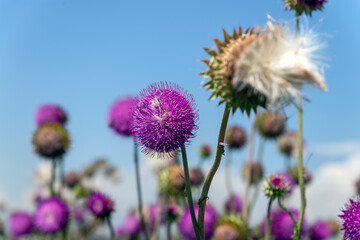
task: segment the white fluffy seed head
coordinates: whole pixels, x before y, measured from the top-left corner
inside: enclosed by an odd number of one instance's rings
[[[327,90],[326,82],[322,74],[324,65],[322,64],[320,56],[318,52],[324,45],[320,43],[316,34],[312,31],[306,31],[297,35],[291,32],[287,25],[273,24],[269,22],[261,34],[258,35],[251,43],[247,45],[245,50],[235,62],[234,73],[232,80],[232,84],[238,91],[249,85],[267,97],[270,104],[276,105],[280,103],[292,103],[296,98],[301,97],[301,90],[304,85],[314,85],[325,91]]]

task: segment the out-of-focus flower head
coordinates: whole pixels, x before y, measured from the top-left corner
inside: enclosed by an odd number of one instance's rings
[[[250,184],[253,185],[255,185],[260,182],[263,178],[264,172],[263,165],[259,162],[252,162],[251,165],[248,163],[243,167],[242,172],[243,179],[247,179],[247,177],[249,166],[250,166],[251,176],[250,180]]]
[[[278,140],[278,147],[281,152],[285,155],[289,157],[297,158],[298,154],[298,136],[297,132],[291,131],[287,132],[286,132],[279,137]],[[305,145],[305,144],[304,140],[303,143],[303,149]]]
[[[238,215],[232,214],[228,215],[225,215],[219,219],[215,228],[214,236],[215,240],[235,240],[233,239],[242,240],[247,240],[249,237],[249,230],[245,221],[243,221],[242,217]]]
[[[330,219],[328,220],[327,221],[327,222],[331,228],[332,230],[332,236],[335,236],[339,234],[340,230],[339,221],[335,219]]]
[[[40,126],[34,134],[32,143],[33,141],[34,148],[36,153],[45,158],[51,159],[58,158],[62,157],[66,152],[69,148],[70,142],[70,137],[67,131],[64,127],[59,124],[55,123],[48,123]]]
[[[291,218],[285,211],[280,208],[276,208],[271,211],[270,215],[271,229],[271,235],[274,239],[279,240],[292,240],[292,236],[294,232],[294,224]],[[305,235],[307,231],[307,223],[305,218],[302,224],[302,226],[301,236]],[[297,221],[299,217],[299,212],[295,209],[289,209],[290,213],[292,213],[293,217]],[[266,218],[262,221],[261,227],[261,231],[264,237],[265,231],[265,226]]]
[[[212,153],[212,149],[210,145],[208,144],[205,144],[201,145],[199,149],[200,157],[203,158],[208,158]]]
[[[108,165],[108,160],[106,158],[100,157],[101,158],[97,158],[92,164],[92,167],[97,170],[99,170],[106,169],[106,168]]]
[[[234,213],[240,213],[242,209],[242,200],[240,196],[235,194],[234,194],[228,198],[225,203],[225,211],[227,214]]]
[[[138,102],[136,98],[128,97],[124,98],[122,98],[118,100],[114,103],[110,109],[108,119],[108,123],[109,125],[117,134],[125,136],[131,136],[132,134],[130,128],[130,121],[132,118],[133,109],[137,103]]]
[[[11,235],[17,239],[17,238],[31,233],[33,229],[33,217],[29,214],[25,212],[15,212],[11,214],[10,219],[10,224],[9,224]]]
[[[200,186],[204,181],[205,177],[203,171],[199,168],[192,168],[194,169],[190,169],[189,172],[190,181],[191,185],[198,186]]]
[[[35,121],[38,128],[42,125],[49,123],[57,123],[64,126],[67,121],[67,115],[65,111],[59,106],[57,105],[47,104],[39,107],[37,111],[35,117]]]
[[[228,145],[230,149],[241,149],[246,143],[247,138],[246,133],[246,131],[241,127],[237,126],[233,126],[233,127],[228,128],[225,135],[225,141]]]
[[[40,232],[52,234],[57,232],[65,227],[68,221],[69,217],[69,213],[67,205],[59,198],[53,197],[54,198],[49,198],[40,203],[37,207],[34,217],[34,222],[36,227]]]
[[[340,217],[342,221],[341,228],[344,232],[344,239],[353,240],[355,240],[360,239],[360,200],[358,196],[356,199],[350,199],[349,203],[345,204],[345,208],[342,210],[342,214],[338,216]]]
[[[248,29],[244,32],[240,27],[238,30],[234,29],[232,36],[224,30],[224,42],[218,39],[214,39],[217,50],[205,48],[205,51],[210,55],[210,59],[201,61],[207,65],[208,69],[201,73],[202,76],[211,79],[203,86],[212,93],[210,97],[211,100],[218,98],[220,98],[220,104],[225,103],[231,107],[234,113],[239,108],[242,112],[246,111],[249,116],[251,110],[256,110],[259,105],[265,107],[267,100],[265,96],[255,89],[249,84],[244,82],[244,84],[239,88],[236,83],[239,71],[238,64],[248,46],[257,38],[260,33],[260,30],[254,28]]]
[[[298,173],[298,168],[299,167],[295,166],[290,169],[289,173],[292,177],[295,183],[296,184],[298,185],[299,184]],[[310,172],[305,168],[304,169],[304,182],[305,184],[309,184],[311,182],[312,178],[312,176]]]
[[[268,178],[266,178],[266,180],[263,185],[265,194],[268,197],[273,200],[276,199],[281,199],[285,197],[288,193],[289,189],[289,184],[287,180],[284,176],[279,174],[276,174]]]
[[[116,236],[119,237],[131,237],[129,238],[135,237],[140,233],[141,229],[141,223],[137,215],[136,214],[132,214],[126,218],[124,223],[116,230]]]
[[[211,206],[213,205],[207,205],[205,209],[204,226],[204,231],[205,239],[211,239],[218,217],[215,208]],[[184,213],[180,219],[178,224],[180,232],[184,237],[190,240],[196,240],[196,238],[191,219],[190,212],[189,208],[187,207],[184,212]],[[197,219],[198,217],[198,211],[199,207],[198,205],[194,205],[194,209],[196,217]]]
[[[163,154],[159,154],[155,153],[156,154],[150,154],[146,155],[146,157],[145,161],[147,165],[153,172],[157,174],[164,169],[176,164],[177,160],[177,152],[175,151],[171,153],[166,155],[167,156],[163,156]]]
[[[303,12],[304,13],[311,16],[313,11],[318,10],[323,10],[324,6],[324,4],[328,2],[327,0],[285,0],[285,5],[287,10],[293,10],[297,13],[296,14],[300,16]]]
[[[72,218],[75,222],[79,222],[81,223],[85,221],[85,210],[82,208],[77,208],[73,210],[72,213]]]
[[[333,232],[333,231],[330,225],[325,221],[320,220],[318,221],[317,221],[311,226],[309,230],[309,234],[310,240],[321,240],[328,239],[332,236]]]
[[[67,187],[72,189],[73,188],[78,184],[81,179],[80,175],[78,173],[74,172],[70,172],[65,175],[65,184]]]
[[[131,128],[138,145],[142,147],[145,153],[152,153],[156,152],[166,155],[170,154],[174,151],[178,151],[182,146],[195,136],[195,132],[198,128],[197,123],[199,114],[198,113],[193,96],[188,93],[175,83],[165,83],[161,82],[156,84],[151,85],[140,93],[138,104],[135,106],[134,115],[131,121]]]
[[[107,196],[101,193],[97,192],[96,193],[92,193],[89,197],[87,201],[87,207],[90,212],[99,219],[104,220],[110,216],[114,210],[115,202]]]
[[[257,121],[257,128],[259,132],[264,138],[271,139],[277,138],[279,136],[284,132],[286,126],[286,122],[284,118],[281,114],[274,112],[270,112],[264,111],[260,116]]]
[[[185,189],[185,183],[184,170],[178,165],[174,165],[170,167],[162,170],[159,174],[159,181],[160,191],[167,196],[181,196],[183,193]]]
[[[165,220],[169,222],[174,222],[178,220],[182,212],[180,206],[174,203],[170,203],[166,208],[165,216]]]

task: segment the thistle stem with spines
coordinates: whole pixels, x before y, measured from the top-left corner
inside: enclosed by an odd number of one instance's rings
[[[206,201],[212,180],[220,164],[222,156],[224,153],[224,146],[221,144],[224,142],[225,134],[229,117],[231,108],[229,107],[231,106],[226,105],[224,111],[220,128],[218,139],[217,146],[214,163],[213,164],[205,180],[202,190],[200,198],[198,204],[199,204],[198,219],[199,229],[200,227],[201,239],[203,240],[205,239],[204,234],[204,217],[205,213]]]
[[[141,228],[146,240],[150,239],[149,238],[146,230],[146,226],[143,214],[142,207],[143,209],[142,196],[141,189],[140,172],[138,160],[138,149],[136,143],[134,145],[134,159],[135,167],[136,183],[137,189],[138,205],[139,217],[140,215]]]
[[[185,191],[188,202],[190,213],[191,218],[194,231],[195,232],[196,240],[200,240],[201,238],[201,236],[199,226],[197,222],[195,213],[194,208],[193,200],[192,196],[191,187],[190,181],[188,164],[187,159],[186,150],[184,144],[181,148],[183,163],[184,172],[185,178]]]

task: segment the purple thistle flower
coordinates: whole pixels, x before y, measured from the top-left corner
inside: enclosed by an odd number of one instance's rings
[[[283,210],[281,208],[277,208],[273,210],[272,210],[270,214],[271,232],[271,236],[272,236],[277,240],[292,240],[292,236],[294,232],[294,225],[292,220],[288,214]],[[301,235],[304,236],[307,230],[307,224],[305,218],[302,225],[302,228]],[[297,210],[293,209],[289,209],[296,221],[297,221],[299,217],[299,213]],[[264,236],[265,233],[265,225],[266,219],[264,219],[261,226],[261,231]]]
[[[139,234],[141,230],[141,223],[139,219],[136,215],[137,214],[132,214],[126,219],[123,225],[119,227],[116,231],[116,235],[117,237],[128,236],[133,237]]]
[[[228,213],[240,213],[242,209],[242,200],[240,196],[235,194],[226,200],[225,205],[225,211]]]
[[[37,127],[49,123],[57,123],[61,125],[65,124],[67,120],[67,115],[63,109],[59,106],[50,104],[45,104],[47,105],[42,105],[37,111],[36,113],[35,120]]]
[[[327,222],[319,220],[320,221],[315,222],[310,229],[309,233],[310,239],[311,240],[322,240],[330,238],[332,235],[333,231],[331,227]]]
[[[109,217],[114,210],[114,201],[105,195],[101,193],[93,193],[89,198],[87,204],[88,208],[92,214],[101,219],[104,219]]]
[[[77,222],[84,222],[85,220],[85,216],[84,209],[80,208],[76,208],[73,212],[73,220]]]
[[[127,98],[122,98],[118,100],[114,103],[110,109],[108,119],[108,123],[111,128],[117,133],[124,136],[130,136],[132,135],[130,129],[130,121],[132,118],[132,112],[138,101],[137,99],[130,97],[125,97]]]
[[[35,213],[34,221],[35,225],[41,232],[46,233],[55,233],[58,231],[63,229],[66,225],[68,221],[69,216],[69,212],[67,206],[61,199],[55,197],[53,198],[49,198],[43,201],[39,204]]]
[[[276,174],[279,175],[280,175],[284,177],[288,184],[288,189],[287,193],[289,194],[292,193],[293,190],[296,184],[293,178],[289,173],[285,172],[281,172],[281,173]]]
[[[350,204],[345,204],[345,209],[342,210],[343,214],[338,216],[343,220],[341,230],[345,231],[344,232],[344,239],[352,240],[356,240],[360,239],[360,200],[359,198],[355,199],[356,200],[350,199]]]
[[[10,218],[10,231],[11,233],[15,238],[16,239],[21,236],[26,235],[32,232],[33,228],[33,219],[31,215],[25,212],[13,212]]]
[[[205,239],[211,239],[211,236],[212,237],[218,216],[215,209],[211,205],[207,205],[205,211],[204,225],[204,229]],[[190,240],[196,240],[195,232],[194,232],[190,214],[190,210],[187,206],[183,215],[179,221],[178,225],[180,231],[183,236]],[[196,216],[196,220],[198,217],[198,209],[199,209],[198,205],[194,205],[194,209]]]
[[[140,93],[139,101],[135,108],[133,118],[131,122],[131,128],[138,146],[142,146],[145,153],[151,153],[155,152],[162,153],[168,153],[172,151],[176,151],[186,143],[189,139],[194,137],[194,132],[197,128],[198,112],[196,109],[195,102],[192,96],[182,89],[181,87],[174,83],[160,83],[151,85]]]

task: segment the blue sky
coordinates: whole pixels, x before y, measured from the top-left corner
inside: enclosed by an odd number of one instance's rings
[[[71,149],[66,158],[66,169],[79,169],[98,156],[108,157],[111,162],[126,170],[132,165],[131,140],[116,136],[108,129],[106,121],[109,108],[116,98],[126,95],[135,95],[149,84],[159,81],[170,81],[178,83],[194,95],[200,111],[200,128],[188,151],[190,162],[195,165],[197,158],[197,147],[207,141],[215,147],[223,106],[217,106],[217,101],[208,102],[209,94],[201,86],[202,79],[198,74],[206,68],[199,60],[207,57],[202,47],[214,47],[211,38],[222,38],[222,28],[230,31],[235,27],[263,26],[267,22],[266,12],[279,21],[293,21],[293,14],[284,10],[281,0],[233,1],[95,1],[88,0],[68,1],[33,0],[29,1],[0,1],[0,163],[0,189],[12,198],[18,198],[28,186],[34,169],[40,160],[33,152],[31,144],[32,135],[35,130],[34,115],[38,106],[44,103],[58,103],[68,111],[70,121],[67,125],[73,139]],[[306,26],[319,32],[327,45],[323,53],[329,66],[325,71],[329,92],[325,93],[315,89],[305,89],[305,94],[312,102],[304,104],[304,135],[310,150],[314,154],[309,163],[310,168],[317,169],[328,161],[341,161],[342,157],[317,155],[315,147],[327,142],[356,141],[360,140],[359,79],[360,32],[358,24],[360,20],[360,2],[356,0],[338,1],[330,0],[324,11],[315,13],[313,18],[305,20]],[[270,146],[266,149],[270,172],[282,167],[282,157]],[[230,120],[230,125],[238,124],[249,127],[248,117],[237,112]],[[296,129],[296,110],[290,106],[286,111],[289,117],[289,129]],[[241,157],[247,157],[244,150]]]

